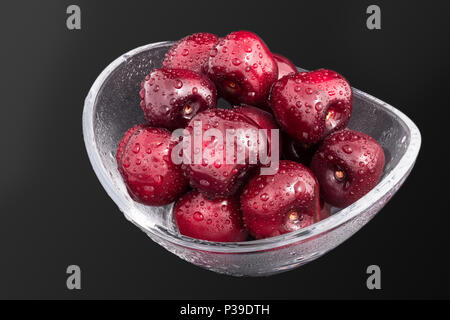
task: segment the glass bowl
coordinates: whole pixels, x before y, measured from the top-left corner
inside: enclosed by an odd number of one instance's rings
[[[118,143],[125,131],[135,124],[145,122],[139,103],[139,95],[140,83],[152,69],[160,67],[165,54],[174,42],[159,42],[137,48],[119,57],[103,70],[94,83],[85,100],[83,115],[83,133],[87,152],[95,173],[106,191],[128,220],[140,228],[154,241],[181,258],[200,267],[216,272],[237,276],[264,276],[282,272],[298,267],[321,256],[350,237],[373,218],[398,190],[412,170],[421,145],[421,135],[415,124],[401,112],[384,102],[354,88],[354,109],[349,127],[363,132],[377,139],[383,147],[386,157],[386,164],[382,178],[378,185],[360,200],[342,210],[333,209],[333,214],[328,218],[301,230],[267,239],[235,243],[221,243],[198,240],[183,236],[178,233],[172,219],[172,205],[161,207],[144,206],[131,199],[116,167],[115,154]]]

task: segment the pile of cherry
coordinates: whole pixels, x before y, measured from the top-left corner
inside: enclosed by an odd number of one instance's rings
[[[197,33],[181,39],[166,54],[162,68],[153,70],[141,85],[141,107],[148,123],[137,125],[127,131],[119,144],[116,156],[118,167],[130,195],[135,201],[152,206],[162,206],[176,201],[173,211],[174,220],[181,234],[204,240],[226,242],[266,238],[290,232],[310,225],[329,216],[331,206],[342,208],[355,202],[376,186],[382,174],[385,160],[383,150],[374,139],[362,133],[346,128],[352,112],[353,98],[351,87],[343,76],[326,68],[308,72],[298,72],[293,63],[283,56],[271,53],[267,46],[255,33],[240,30],[221,38],[209,33]],[[225,157],[226,142],[218,145],[213,137],[203,137],[200,150],[192,148],[192,154],[200,152],[203,156],[201,163],[175,164],[170,156],[177,143],[172,138],[172,130],[185,127],[185,132],[193,133],[195,121],[203,123],[202,133],[211,128],[218,129],[225,136],[225,130],[252,129],[268,129],[268,145],[275,142],[270,140],[270,130],[281,129],[279,152],[281,156],[277,173],[270,175],[260,174],[267,164],[231,163],[213,157],[217,148],[221,148]],[[245,148],[247,158],[251,148],[257,148],[260,141],[253,141],[247,136],[237,136],[238,148]],[[218,108],[217,102],[219,96],[231,103],[232,109]]]

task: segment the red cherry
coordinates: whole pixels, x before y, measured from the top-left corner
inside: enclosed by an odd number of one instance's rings
[[[345,127],[350,119],[353,103],[353,97],[351,87],[345,78],[339,74],[330,70],[322,69],[317,71],[303,72],[286,76],[277,81],[273,86],[271,93],[269,103],[280,126],[294,138],[302,143],[311,144],[319,142],[329,134]]]
[[[171,139],[171,133],[165,129],[153,128],[147,125],[137,125],[126,132],[119,145],[116,155],[118,169],[122,176],[127,187],[129,193],[132,198],[137,201],[148,205],[155,206],[167,205],[172,202],[182,194],[186,189],[188,185],[188,181],[184,176],[181,170],[180,166],[174,165],[171,159],[171,151],[175,144]]]
[[[211,50],[207,68],[207,73],[210,78],[216,85],[220,95],[233,104],[247,104],[260,106],[264,104],[268,95],[273,82],[277,80],[278,72],[277,65],[270,51],[266,45],[256,34],[246,31],[236,31],[219,40],[215,47]]]
[[[155,127],[162,127],[173,130],[179,128],[184,128],[189,121],[199,112],[208,109],[216,107],[217,99],[217,94],[214,84],[205,76],[190,70],[176,69],[156,69],[147,76],[145,82],[143,82],[140,94],[142,100],[140,105],[148,122]]]
[[[223,242],[237,242],[246,240],[247,234],[244,226],[239,208],[239,202],[234,198],[220,198],[213,200],[206,198],[203,194],[196,191],[191,191],[179,199],[174,206],[174,219],[180,233],[186,236],[203,240]]]
[[[210,51],[217,42],[219,38],[215,35],[210,33],[196,33],[183,38],[175,43],[167,53],[163,62],[163,68],[188,69],[199,73],[203,72],[205,65],[208,61]]]
[[[383,150],[376,140],[360,132],[346,129],[334,133],[326,138],[314,156],[311,164],[311,168],[316,175],[321,187],[321,194],[325,201],[336,207],[344,208],[358,200],[366,194],[377,185],[382,175],[385,159]]]

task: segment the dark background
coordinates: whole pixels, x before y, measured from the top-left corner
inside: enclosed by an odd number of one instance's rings
[[[0,10],[1,157],[0,204],[0,298],[187,298],[259,298],[278,299],[318,298],[449,298],[449,213],[446,205],[449,174],[447,153],[449,117],[449,1],[300,1],[131,1],[77,1],[3,1]],[[273,51],[286,55],[299,66],[309,69],[327,67],[343,73],[354,86],[391,104],[407,114],[421,129],[423,144],[416,166],[406,183],[375,219],[349,240],[323,257],[296,270],[267,278],[236,278],[212,273],[185,262],[156,244],[126,220],[98,182],[89,162],[82,138],[81,117],[84,98],[95,79],[107,64],[130,49],[152,42],[178,39],[190,33],[205,31],[223,35],[240,28],[257,32]],[[82,291],[66,290],[66,267],[75,263],[82,268]],[[369,291],[366,287],[366,267],[372,264],[380,265],[382,272],[382,291]],[[66,27],[66,7],[78,3],[82,12],[82,31],[69,31]],[[382,30],[371,31],[366,28],[366,7],[378,3],[382,12]]]

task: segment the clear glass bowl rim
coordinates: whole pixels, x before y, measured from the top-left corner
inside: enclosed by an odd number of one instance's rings
[[[381,180],[375,188],[359,200],[348,207],[327,218],[308,227],[289,233],[274,237],[258,240],[226,243],[205,241],[183,236],[155,225],[151,226],[142,223],[133,212],[136,208],[132,207],[113,184],[102,162],[96,145],[93,122],[97,97],[105,81],[117,67],[131,57],[144,51],[163,46],[170,46],[175,42],[169,41],[151,43],[134,49],[124,54],[113,61],[102,71],[93,84],[85,100],[82,118],[83,132],[84,139],[89,159],[93,168],[103,187],[119,208],[129,220],[148,234],[167,242],[190,249],[221,253],[246,253],[270,250],[300,242],[304,242],[311,238],[339,227],[368,209],[384,196],[404,178],[412,168],[419,152],[421,143],[421,135],[419,129],[405,114],[388,104],[360,90],[353,88],[354,96],[377,103],[399,118],[406,125],[410,132],[410,139],[408,147],[396,166]]]

